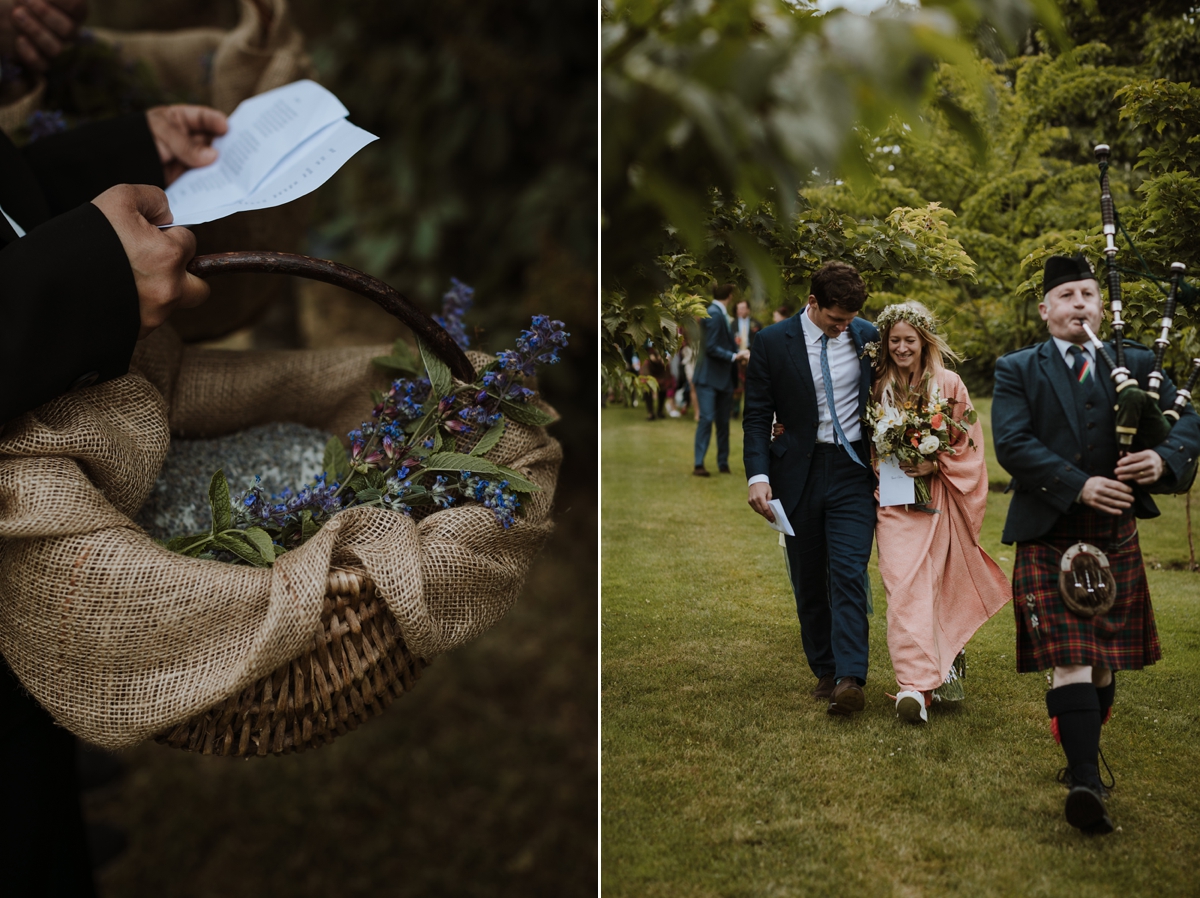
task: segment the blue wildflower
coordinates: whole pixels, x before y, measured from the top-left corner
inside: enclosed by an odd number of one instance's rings
[[[520,505],[516,493],[508,489],[509,483],[505,480],[497,483],[467,472],[460,472],[460,479],[459,489],[461,494],[491,509],[497,521],[506,529],[515,521],[515,514]]]
[[[445,329],[459,347],[465,350],[469,347],[469,341],[461,320],[473,304],[474,289],[452,277],[450,290],[443,294],[442,314],[433,316],[435,321]]]
[[[429,487],[429,492],[436,505],[441,508],[447,508],[454,503],[454,496],[449,493],[450,487],[448,478],[442,475],[438,475],[435,480],[434,484]]]
[[[558,362],[560,349],[566,347],[569,333],[565,331],[563,322],[551,319],[544,315],[537,315],[532,317],[531,328],[521,332],[516,341],[516,350],[505,350],[497,355],[501,367],[510,371],[519,371],[525,376],[533,376],[536,364],[554,364]]]
[[[26,123],[30,130],[30,142],[55,134],[67,131],[67,124],[62,112],[55,110],[46,111],[36,110],[28,118]]]

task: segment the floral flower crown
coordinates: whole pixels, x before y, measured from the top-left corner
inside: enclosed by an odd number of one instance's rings
[[[937,329],[936,323],[932,315],[913,305],[906,303],[888,305],[875,320],[876,327],[882,332],[901,320],[930,333],[936,333]]]

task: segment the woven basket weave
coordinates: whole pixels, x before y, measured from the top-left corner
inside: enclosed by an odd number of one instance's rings
[[[397,625],[376,594],[374,586],[361,571],[339,570],[330,572],[321,621],[322,631],[314,636],[304,653],[204,714],[196,716],[155,737],[159,743],[208,755],[241,756],[293,753],[332,741],[375,715],[412,688],[427,662],[409,653]]]

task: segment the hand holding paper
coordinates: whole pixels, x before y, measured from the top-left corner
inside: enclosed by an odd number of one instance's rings
[[[768,525],[773,529],[788,536],[795,536],[794,531],[783,509],[781,501],[777,499],[773,499],[768,503],[775,519],[774,522],[768,520]]]
[[[187,170],[210,165],[218,159],[218,151],[211,146],[214,140],[228,131],[227,117],[211,107],[188,105],[170,105],[151,108],[146,113],[147,122],[162,164],[166,182],[169,186]]]
[[[326,181],[356,152],[378,138],[346,121],[348,112],[332,93],[311,81],[301,80],[251,98],[241,103],[228,118],[228,132],[211,143],[218,153],[216,163],[184,172],[166,191],[176,226],[196,225],[250,209],[279,206],[310,193]]]

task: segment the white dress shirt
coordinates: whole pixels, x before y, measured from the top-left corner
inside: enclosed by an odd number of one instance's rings
[[[739,349],[746,349],[750,348],[750,317],[742,318],[740,317],[736,319],[737,323],[737,332],[740,339]]]
[[[11,226],[16,234],[18,238],[23,238],[26,233],[22,227],[2,208],[0,208],[0,212]]]
[[[858,409],[861,369],[857,347],[847,328],[839,337],[828,339],[827,356],[833,383],[833,395],[839,423],[847,440],[853,443],[861,438],[862,432]],[[837,442],[826,396],[823,373],[821,367],[821,339],[824,335],[810,317],[807,306],[799,316],[816,394],[818,413],[817,443],[833,444]],[[748,485],[769,481],[768,475],[756,475],[748,479]]]
[[[1054,342],[1069,369],[1074,369],[1074,360],[1069,351],[1072,346],[1080,345],[1084,352],[1089,358],[1094,366],[1096,360],[1095,347],[1090,341],[1083,344],[1075,344],[1056,337],[1052,337]]]

